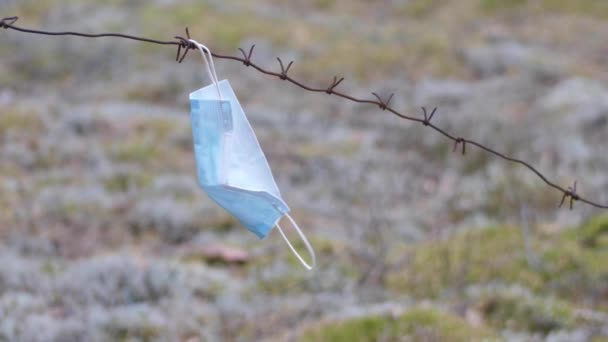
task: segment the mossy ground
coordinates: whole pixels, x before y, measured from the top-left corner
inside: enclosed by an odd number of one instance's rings
[[[431,308],[412,308],[405,313],[396,317],[385,315],[363,317],[330,324],[323,324],[305,331],[299,341],[321,341],[348,342],[355,341],[368,342],[383,340],[390,341],[408,339],[419,341],[478,341],[485,340],[489,341],[495,338],[494,334],[486,329],[473,327],[461,318],[457,316]]]
[[[473,284],[496,283],[521,285],[539,294],[552,295],[577,303],[583,304],[587,300],[576,295],[582,287],[589,289],[589,293],[599,291],[608,286],[607,280],[608,274],[608,250],[600,246],[589,246],[589,234],[594,235],[608,220],[605,216],[595,218],[580,227],[557,233],[538,232],[530,236],[531,251],[526,251],[521,230],[517,227],[495,227],[458,234],[448,239],[415,247],[412,252],[411,262],[402,270],[391,275],[389,285],[397,290],[407,292],[418,297],[437,298],[448,295],[458,287],[463,288]],[[593,302],[595,306],[604,310],[608,309],[608,297]],[[528,253],[533,254],[537,261],[530,265]]]
[[[467,315],[425,307],[414,307],[399,315],[374,315],[340,321],[334,321],[313,325],[305,329],[300,336],[300,341],[362,341],[395,340],[406,337],[418,341],[447,341],[500,340],[500,331],[507,329],[514,331],[526,331],[545,335],[554,331],[601,324],[578,314],[582,308],[608,312],[608,297],[594,294],[604,293],[608,288],[608,250],[597,245],[589,246],[589,236],[603,235],[603,226],[608,224],[608,216],[596,216],[579,227],[557,232],[537,232],[529,237],[536,260],[532,265],[527,257],[521,230],[513,226],[494,227],[462,233],[445,240],[416,246],[406,252],[410,261],[408,265],[389,275],[387,285],[398,296],[405,294],[417,299],[452,304],[456,307],[463,305],[480,317],[472,322]]]
[[[489,325],[499,329],[509,328],[547,333],[552,330],[568,328],[580,323],[574,313],[578,307],[608,312],[608,297],[604,296],[608,287],[608,249],[597,243],[589,243],[593,237],[606,234],[604,228],[608,222],[608,218],[604,215],[591,219],[580,227],[555,232],[537,231],[528,236],[530,249],[526,250],[522,231],[517,227],[495,227],[458,234],[447,239],[415,247],[411,252],[410,263],[388,277],[388,286],[400,293],[406,293],[417,298],[428,298],[436,300],[454,300],[480,307]],[[471,289],[480,286],[502,288],[515,286],[530,294],[524,296],[499,290],[480,296],[470,296]]]

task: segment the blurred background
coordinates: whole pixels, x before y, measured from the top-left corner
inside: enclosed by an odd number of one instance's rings
[[[45,37],[2,29],[0,43],[0,341],[465,341],[488,340],[529,341],[608,341],[608,215],[578,202],[572,211],[557,208],[561,197],[531,172],[469,147],[465,156],[452,152],[452,144],[431,130],[366,105],[358,105],[323,94],[308,93],[232,61],[216,60],[219,77],[229,79],[255,130],[286,202],[316,248],[318,265],[312,273],[300,266],[276,231],[260,241],[208,198],[197,185],[189,120],[188,93],[208,84],[200,55],[192,51],[182,64],[175,63],[175,48],[109,38]],[[395,94],[394,107],[420,117],[420,106],[439,108],[434,120],[440,127],[530,162],[563,187],[578,181],[578,192],[598,201],[608,203],[608,2],[604,0],[514,0],[252,1],[0,0],[0,17],[19,16],[18,26],[62,31],[117,32],[169,40],[189,27],[192,37],[219,53],[239,55],[237,48],[256,44],[253,61],[279,71],[275,56],[296,61],[289,74],[310,85],[328,86],[334,74],[347,78],[338,88],[360,97]]]

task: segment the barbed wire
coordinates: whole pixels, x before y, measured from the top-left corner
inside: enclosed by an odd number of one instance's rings
[[[389,106],[394,93],[384,99],[375,92],[370,93],[376,99],[363,99],[335,90],[344,81],[343,77],[334,76],[330,84],[324,88],[318,88],[307,85],[289,76],[288,73],[294,62],[290,61],[286,67],[281,58],[276,58],[279,64],[280,72],[276,72],[264,69],[252,61],[255,45],[252,45],[248,51],[238,48],[243,57],[233,56],[211,52],[212,56],[216,58],[236,61],[242,63],[247,67],[251,67],[263,74],[275,77],[281,80],[289,82],[309,92],[324,93],[342,98],[356,103],[373,105],[402,119],[420,123],[425,127],[431,128],[453,142],[453,153],[457,150],[460,144],[462,155],[466,154],[467,145],[473,146],[502,159],[525,167],[538,176],[546,185],[561,192],[562,196],[558,207],[562,207],[568,198],[571,211],[575,201],[580,201],[597,208],[608,209],[608,205],[601,204],[580,196],[577,192],[577,182],[575,181],[572,187],[565,188],[551,181],[537,169],[527,162],[523,160],[509,156],[473,140],[449,133],[431,122],[437,111],[436,106],[429,114],[426,108],[422,107],[423,118],[406,115]],[[0,22],[0,29],[8,29],[26,33],[51,36],[75,36],[89,38],[97,38],[110,37],[121,38],[161,45],[178,47],[175,60],[180,63],[185,59],[189,51],[197,48],[195,44],[189,41],[191,35],[186,27],[186,37],[175,35],[174,40],[166,41],[147,38],[124,34],[112,33],[90,34],[70,31],[56,32],[22,28],[14,25],[18,17],[4,17]]]

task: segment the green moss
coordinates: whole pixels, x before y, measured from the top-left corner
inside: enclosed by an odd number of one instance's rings
[[[600,18],[608,18],[608,3],[604,0],[579,0],[575,1],[567,0],[542,0],[541,2],[543,9],[555,11],[562,13],[567,13],[581,15],[585,15]]]
[[[389,286],[406,290],[418,297],[439,297],[451,291],[457,284],[461,285],[499,280],[507,283],[521,281],[525,281],[526,285],[533,288],[539,288],[543,283],[540,275],[526,268],[526,261],[523,253],[516,252],[523,250],[523,244],[518,230],[512,227],[495,227],[468,234],[461,234],[446,240],[430,243],[416,247],[409,268],[404,273],[389,276]]]
[[[498,293],[483,300],[480,305],[485,318],[490,325],[497,329],[507,329],[534,332],[546,334],[553,330],[570,328],[574,326],[577,320],[572,307],[567,302],[525,296],[518,294],[502,292],[504,293]]]
[[[543,0],[539,1],[521,0],[480,0],[480,8],[487,13],[494,13],[503,11],[519,9],[547,14],[547,12],[553,12],[563,14],[571,14],[580,15],[598,18],[608,18],[608,2],[601,0],[579,0],[575,1],[569,0]]]
[[[480,6],[484,11],[491,12],[510,10],[520,8],[528,4],[528,0],[480,0]]]
[[[480,151],[476,151],[472,153],[470,152],[462,159],[464,160],[463,164],[462,171],[465,175],[470,175],[483,170],[486,170],[489,163],[492,159],[487,154]]]
[[[309,285],[305,274],[299,271],[295,271],[288,274],[270,278],[259,281],[255,289],[251,294],[262,292],[271,295],[284,295],[288,292],[290,295],[307,292],[306,291]]]
[[[412,1],[408,1],[401,11],[400,11],[409,16],[416,17],[425,16],[429,14],[438,8],[442,4],[442,0],[414,0]]]
[[[110,214],[107,208],[106,208],[96,201],[66,201],[58,203],[54,206],[47,208],[44,213],[55,219],[70,222],[73,220],[79,220],[85,218],[91,222],[98,222]]]
[[[556,200],[554,193],[545,191],[544,184],[539,184],[535,179],[531,180],[527,174],[522,176],[522,172],[526,172],[528,170],[519,169],[515,166],[505,167],[505,175],[495,185],[488,189],[486,199],[481,210],[486,213],[494,217],[507,219],[519,216],[521,209],[521,202],[511,199],[513,193],[517,193],[519,198],[525,198],[530,207],[540,212],[555,210]]]
[[[323,258],[335,258],[343,251],[343,247],[336,241],[320,237],[316,235],[312,235],[308,237],[310,245],[314,246],[316,255],[318,259]],[[301,239],[294,234],[294,238],[290,239],[291,243],[305,260],[310,261],[306,247]],[[300,266],[301,263],[293,253],[289,253],[287,259],[288,263],[293,266]]]
[[[126,90],[126,98],[129,100],[149,102],[153,103],[174,102],[179,98],[184,91],[182,83],[178,80],[172,77],[165,80],[161,83],[143,83],[134,85]]]
[[[175,130],[177,126],[175,121],[172,117],[171,119],[167,118],[156,118],[152,119],[146,120],[145,124],[142,128],[147,133],[161,140],[164,140],[168,138],[169,134]]]
[[[37,191],[42,191],[45,187],[49,186],[62,185],[68,185],[73,180],[71,177],[64,175],[53,175],[37,180],[35,183],[35,187]]]
[[[78,203],[70,202],[59,207],[55,213],[58,217],[62,218],[66,218],[70,217],[83,210],[83,209]]]
[[[108,149],[109,154],[116,160],[123,162],[129,162],[145,166],[152,166],[163,169],[169,168],[174,171],[174,167],[182,160],[183,155],[177,152],[171,147],[167,141],[172,132],[176,131],[177,123],[168,118],[160,117],[153,117],[131,123],[130,129],[132,133],[128,137],[121,139],[109,144]]]
[[[218,231],[224,232],[229,231],[238,226],[240,224],[239,223],[234,216],[230,215],[226,215],[219,219],[214,225]]]
[[[334,0],[315,0],[314,3],[315,7],[322,10],[327,10],[334,6],[336,1]]]
[[[114,146],[113,152],[115,158],[120,161],[126,162],[130,162],[143,163],[148,162],[152,160],[158,156],[158,148],[156,143],[151,140],[146,140],[142,141],[131,141],[118,144]]]
[[[289,250],[280,249],[280,260],[286,260],[289,265],[290,270],[287,274],[281,273],[271,277],[258,279],[256,288],[252,289],[252,293],[263,292],[275,295],[289,293],[302,293],[310,290],[311,285],[310,281],[314,275],[312,272],[306,272],[303,268],[300,262]],[[317,261],[324,260],[332,260],[332,264],[336,271],[343,277],[353,278],[359,275],[357,268],[340,257],[347,255],[344,251],[345,247],[333,240],[327,239],[313,235],[309,235],[308,238],[311,245],[314,246]],[[255,274],[259,273],[258,269],[271,267],[270,265],[276,262],[278,255],[274,253],[257,256],[247,266],[247,270]],[[310,258],[303,241],[295,236],[289,240],[306,261],[310,263]]]
[[[41,265],[40,270],[43,274],[50,276],[53,276],[57,274],[58,272],[58,268],[56,264],[49,260],[47,260]]]
[[[151,323],[147,323],[133,328],[117,327],[112,332],[117,341],[131,341],[135,340],[140,341],[153,341],[157,340],[159,336],[162,331],[159,326],[152,325]]]
[[[410,264],[400,271],[389,274],[387,282],[390,288],[421,298],[438,298],[456,293],[470,285],[494,283],[517,284],[543,295],[551,294],[574,303],[592,303],[596,309],[608,308],[608,299],[598,299],[593,295],[608,287],[608,248],[588,248],[581,244],[576,234],[569,231],[540,236],[533,234],[529,237],[532,247],[539,260],[537,265],[529,265],[526,259],[526,254],[520,230],[515,227],[495,227],[478,231],[458,234],[446,240],[416,246],[405,253],[411,253]]]
[[[26,132],[31,134],[34,133],[39,132],[44,128],[43,123],[39,116],[34,111],[24,110],[17,108],[3,108],[2,113],[0,116],[0,135],[4,135],[9,131]]]
[[[452,37],[450,33],[444,30],[431,30],[420,27],[413,29],[392,23],[376,26],[364,37],[355,37],[347,27],[318,26],[306,21],[295,22],[279,17],[253,17],[244,11],[240,12],[225,11],[215,7],[203,4],[185,7],[180,5],[156,6],[143,6],[138,15],[141,20],[143,33],[152,37],[164,37],[169,32],[184,35],[183,26],[189,26],[192,37],[205,37],[205,43],[213,50],[239,54],[236,50],[242,43],[246,38],[261,37],[279,47],[288,45],[290,49],[295,49],[304,56],[297,61],[291,71],[294,76],[320,82],[327,82],[327,73],[346,75],[348,79],[357,78],[361,79],[390,77],[408,70],[421,74],[427,72],[440,75],[447,74],[463,74],[462,62],[455,54],[455,50],[450,44]],[[397,11],[407,13],[433,13],[436,9],[446,6],[440,1],[434,0],[429,2],[416,0],[414,4],[407,4],[406,8]],[[344,13],[350,11],[341,4],[324,0],[317,3],[327,11]],[[140,52],[157,53],[157,48],[143,44],[137,46]],[[146,99],[148,93],[134,89],[131,93],[130,97]],[[151,89],[152,93],[158,92],[169,95],[174,91],[170,86],[169,89]],[[153,94],[150,99],[158,99]],[[356,5],[359,9],[367,7]]]
[[[217,48],[223,50],[235,50],[244,38],[251,36],[263,36],[276,43],[287,41],[290,34],[289,30],[277,30],[276,27],[283,24],[282,20],[271,21],[245,13],[229,13],[217,10],[205,4],[198,3],[187,6],[180,5],[158,6],[146,6],[140,12],[145,32],[157,36],[166,36],[167,32],[176,32],[172,35],[184,35],[182,27],[189,26],[192,37],[205,37],[205,43],[211,48]]]
[[[492,333],[483,329],[471,327],[466,321],[454,315],[433,309],[421,308],[415,308],[398,317],[384,316],[372,316],[354,319],[342,322],[322,325],[304,332],[299,341],[328,341],[339,342],[391,340],[397,340],[407,337],[417,340],[444,341],[466,341],[488,339],[493,337]]]
[[[44,16],[48,14],[52,9],[56,8],[58,1],[52,0],[42,2],[38,1],[22,1],[18,3],[18,4],[9,15],[14,15],[19,17],[19,25],[25,25],[25,23],[30,24],[28,25],[38,24]],[[68,5],[68,3],[74,1],[67,1],[60,4],[63,5]]]
[[[119,172],[114,174],[108,178],[104,182],[105,188],[110,191],[121,192],[125,192],[134,187],[139,189],[144,188],[151,184],[153,179],[152,175],[148,174],[144,172]]]
[[[347,157],[355,156],[360,149],[360,143],[357,141],[345,141],[338,144],[330,144],[310,143],[308,144],[304,143],[296,147],[294,152],[300,156],[307,158],[314,158],[335,156],[336,154]]]
[[[580,241],[587,247],[594,247],[608,246],[608,215],[604,215],[598,216],[592,218],[583,224],[578,231]]]

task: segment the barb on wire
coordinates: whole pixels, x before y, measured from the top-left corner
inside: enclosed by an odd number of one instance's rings
[[[376,104],[383,110],[387,110],[385,109],[389,108],[390,103],[394,95],[394,93],[393,93],[385,100],[382,99],[377,93],[373,92],[372,91],[372,95],[374,95],[378,100],[378,102]]]
[[[276,57],[280,65],[281,70],[280,79],[283,80],[287,79],[287,73],[293,64],[295,62],[291,61],[287,66],[288,67],[284,67],[284,65],[282,61],[279,57]]]
[[[186,34],[186,38],[179,36],[177,36],[173,37],[179,41],[176,58],[176,61],[181,64],[187,55],[190,50],[193,50],[197,48],[195,44],[194,43],[190,41],[191,37],[187,26],[185,29]],[[184,49],[184,53],[180,57],[181,50]]]
[[[343,77],[339,79],[338,80],[337,76],[334,76],[332,84],[324,91],[329,95],[330,95],[334,93],[334,89],[345,79]]]
[[[562,199],[558,207],[562,207],[566,199],[570,198],[570,209],[573,209],[573,201],[580,201],[598,208],[608,209],[608,204],[601,204],[582,197],[576,193],[576,181],[572,187],[565,188],[551,181],[532,165],[524,160],[511,157],[475,141],[453,135],[432,123],[431,120],[436,112],[437,108],[433,109],[429,115],[423,106],[424,119],[406,115],[389,106],[394,94],[391,94],[385,101],[376,93],[372,93],[377,100],[361,99],[334,89],[345,79],[334,76],[331,86],[324,88],[317,88],[309,86],[291,77],[287,73],[294,62],[290,62],[286,68],[281,59],[277,58],[282,69],[279,73],[267,70],[255,64],[251,60],[255,45],[252,45],[248,53],[239,48],[243,57],[224,55],[212,52],[212,56],[216,58],[236,61],[253,68],[263,74],[285,80],[302,89],[312,92],[324,93],[337,96],[346,100],[361,104],[368,104],[378,106],[381,110],[386,110],[398,117],[407,120],[421,123],[431,128],[448,139],[454,142],[453,152],[462,144],[461,149],[463,156],[466,152],[466,144],[471,145],[502,159],[525,167],[536,175],[548,186],[562,192]],[[186,27],[186,38],[176,35],[172,41],[164,41],[129,35],[113,33],[90,34],[70,31],[56,32],[27,29],[13,25],[17,22],[18,17],[12,16],[0,19],[0,28],[27,33],[50,36],[74,36],[91,38],[114,37],[161,45],[177,46],[176,62],[180,63],[184,60],[189,51],[197,47],[190,40],[190,34]]]
[[[561,208],[568,197],[570,198],[569,205],[570,210],[574,209],[573,208],[573,202],[580,199],[576,192],[577,186],[577,181],[575,181],[573,185],[573,187],[568,187],[567,191],[565,192],[564,193],[560,203],[559,206]]]
[[[431,121],[437,110],[437,107],[434,107],[434,108],[430,114],[429,116],[427,113],[427,111],[425,107],[421,107],[423,111],[424,119],[422,122],[424,126],[429,126]]]
[[[8,29],[11,26],[18,20],[18,17],[14,16],[13,17],[9,17],[3,18],[0,22],[0,28]]]
[[[459,137],[454,140],[454,143],[452,152],[455,152],[458,147],[459,144],[462,144],[462,155],[465,155],[466,153],[466,140],[461,137]],[[431,124],[429,123],[427,124],[424,125],[427,126]]]
[[[243,64],[246,66],[250,66],[251,64],[251,59],[255,46],[255,44],[253,44],[250,48],[248,54],[246,54],[244,50],[241,48],[237,49],[243,54],[244,58]]]

